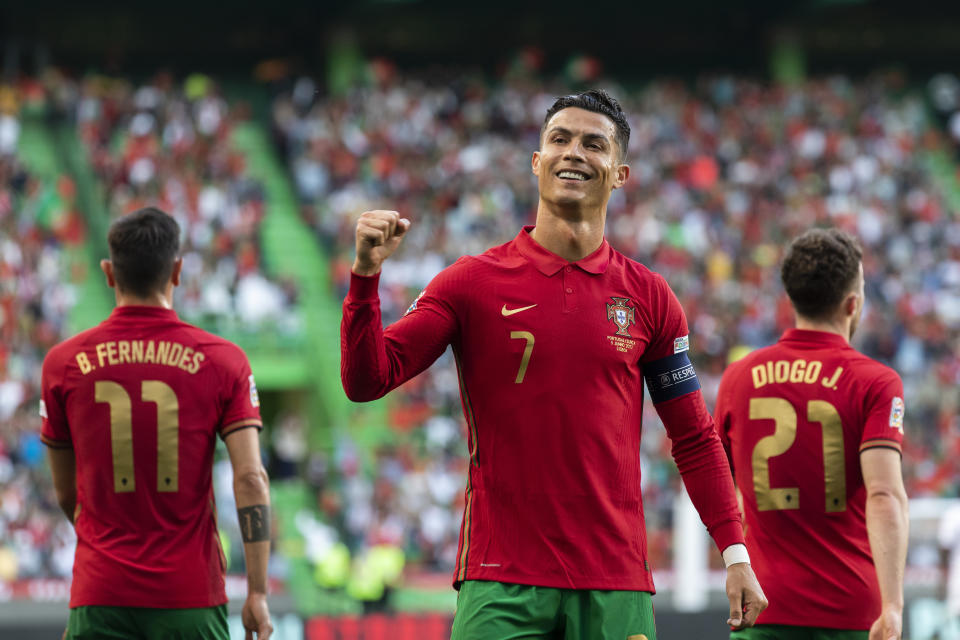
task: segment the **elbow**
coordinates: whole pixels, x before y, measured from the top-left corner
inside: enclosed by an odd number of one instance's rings
[[[346,397],[353,402],[369,402],[378,399],[380,396],[376,394],[357,390],[355,389],[348,389],[345,387]]]
[[[876,486],[867,486],[867,497],[868,501],[879,502],[885,502],[890,501],[905,505],[907,504],[907,497],[904,488],[885,485],[880,485]]]
[[[354,402],[367,402],[381,398],[384,394],[376,389],[369,388],[369,386],[360,384],[350,378],[346,375],[342,375],[341,379],[343,388],[348,399]]]
[[[867,505],[868,509],[876,511],[882,510],[892,514],[897,514],[899,518],[905,521],[908,519],[908,499],[903,487],[878,486],[880,487],[869,487],[867,491]]]
[[[239,499],[241,496],[246,500],[255,500],[262,503],[268,502],[269,496],[269,479],[265,469],[261,464],[256,467],[252,467],[238,470],[235,475],[234,480],[234,490],[235,494]]]

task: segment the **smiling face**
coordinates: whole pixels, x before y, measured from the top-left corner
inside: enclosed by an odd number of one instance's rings
[[[557,112],[545,126],[541,141],[541,149],[533,154],[532,169],[538,180],[540,200],[556,209],[585,211],[591,209],[604,211],[612,190],[623,186],[629,175],[629,166],[620,163],[620,151],[615,140],[615,125],[608,117],[602,114],[571,106]]]

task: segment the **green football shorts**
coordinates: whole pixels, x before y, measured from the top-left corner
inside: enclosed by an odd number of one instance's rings
[[[651,594],[647,592],[611,590],[575,590],[513,584],[490,581],[469,580],[462,583],[458,595],[451,640],[510,640],[515,639],[576,640],[656,640]]]
[[[71,609],[64,640],[229,640],[226,604],[214,607],[202,608],[168,609],[98,606],[84,606]]]
[[[818,627],[809,627],[786,625],[765,625],[761,624],[753,627],[730,632],[730,640],[868,640],[869,630],[856,630],[834,629]]]

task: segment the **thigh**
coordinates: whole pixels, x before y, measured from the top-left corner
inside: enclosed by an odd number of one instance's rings
[[[457,600],[457,608],[454,618],[451,640],[487,640],[554,639],[558,628],[561,599],[560,589],[487,581],[469,580],[462,583]]]
[[[226,604],[214,607],[177,609],[137,609],[137,618],[145,640],[229,640]]]
[[[565,631],[563,640],[656,640],[656,635],[651,593],[638,591],[604,590],[576,590],[566,592],[563,613]]]
[[[64,640],[134,640],[144,637],[139,633],[137,623],[131,615],[131,609],[123,607],[95,606],[83,606],[71,609],[66,632]]]

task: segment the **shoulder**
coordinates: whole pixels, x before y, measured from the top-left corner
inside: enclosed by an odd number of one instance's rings
[[[75,357],[76,353],[83,350],[85,346],[96,342],[100,328],[100,324],[98,326],[88,329],[57,344],[48,351],[44,359],[43,366],[44,373],[46,373],[56,367],[61,366],[71,358]]]
[[[851,371],[859,381],[875,384],[891,384],[902,386],[902,381],[898,373],[889,366],[859,352],[851,347],[848,351],[848,355],[846,359]]]
[[[478,277],[492,276],[497,273],[502,273],[502,269],[520,267],[527,263],[512,241],[491,248],[476,256],[466,255],[461,257],[434,277],[426,290],[443,291],[450,292],[460,290],[472,292]]]
[[[469,279],[470,274],[476,262],[476,257],[472,256],[462,256],[453,263],[443,269],[433,277],[426,287],[426,292],[433,293],[449,293],[463,287],[465,282]]]
[[[247,356],[241,347],[231,341],[183,321],[181,329],[187,334],[191,343],[195,345],[197,350],[205,354],[205,357],[210,358],[212,364],[220,366],[233,366],[237,363],[247,363]]]
[[[611,285],[628,293],[639,305],[639,311],[652,319],[662,318],[664,314],[671,315],[682,311],[675,295],[665,278],[659,273],[611,248],[611,256],[606,275],[608,281]]]
[[[627,281],[635,284],[650,287],[655,287],[669,290],[669,286],[665,278],[645,265],[624,255],[611,247],[610,252],[610,260],[608,268],[612,277],[617,278],[622,278]]]
[[[466,256],[460,260],[468,259],[474,268],[493,267],[515,267],[524,265],[526,260],[517,247],[515,239],[493,247],[476,256]]]

